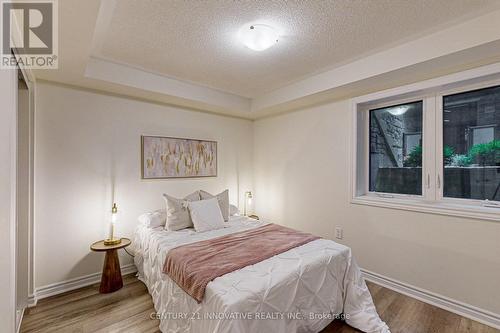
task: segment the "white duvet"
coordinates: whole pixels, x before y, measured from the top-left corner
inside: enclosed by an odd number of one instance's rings
[[[263,222],[241,217],[232,217],[226,228],[202,233],[198,233],[191,229],[169,232],[161,228],[149,228],[141,225],[137,228],[134,241],[135,261],[140,279],[146,284],[152,297],[162,332],[222,333],[255,332],[291,333],[296,332],[318,332],[325,328],[338,314],[344,314],[347,323],[365,332],[387,333],[389,329],[377,314],[369,291],[352,256],[350,248],[325,239],[319,239],[270,258],[261,262],[227,274],[213,280],[207,286],[204,300],[199,304],[175,284],[162,270],[165,257],[169,250],[180,245],[208,239],[261,226]]]

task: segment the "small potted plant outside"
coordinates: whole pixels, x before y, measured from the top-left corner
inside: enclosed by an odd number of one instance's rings
[[[492,142],[486,143],[477,144],[471,147],[469,154],[470,158],[480,166],[500,166],[500,140],[493,140]]]

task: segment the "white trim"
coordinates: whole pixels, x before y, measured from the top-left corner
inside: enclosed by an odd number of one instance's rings
[[[26,308],[21,309],[23,310],[17,310],[16,315],[16,332],[19,333],[20,331],[21,326],[25,311]]]
[[[364,143],[364,155],[368,157],[361,163],[357,163],[357,168],[363,164],[365,174],[363,181],[364,193],[376,195],[376,194],[385,195],[398,198],[419,198],[425,200],[430,200],[434,195],[433,189],[427,186],[425,180],[425,174],[431,176],[431,171],[434,167],[430,165],[434,159],[434,154],[433,149],[428,149],[427,142],[432,142],[433,138],[434,119],[432,118],[435,112],[435,96],[430,96],[416,94],[410,97],[400,98],[395,98],[382,103],[366,105],[359,107],[355,104],[356,112],[364,114],[363,120],[364,122],[363,130],[365,134]],[[420,103],[422,103],[422,135],[424,150],[422,169],[422,175],[421,194],[406,194],[390,193],[370,192],[370,163],[369,158],[370,136],[370,110],[380,109],[403,104]],[[354,130],[357,132],[361,126],[359,126]],[[431,183],[434,180],[430,179]]]
[[[398,96],[410,95],[409,98],[415,94],[420,95],[428,94],[438,90],[447,92],[457,88],[462,85],[467,84],[478,84],[478,81],[486,80],[490,80],[493,82],[500,78],[500,62],[444,76],[394,88],[381,91],[358,97],[357,97],[352,100],[354,104],[375,103],[384,103],[384,100]]]
[[[459,217],[492,221],[500,222],[500,209],[494,208],[474,206],[468,207],[464,204],[462,205],[443,202],[427,202],[423,200],[391,198],[383,198],[366,195],[351,198],[351,203],[356,204],[387,208],[433,214]]]
[[[20,331],[21,326],[25,311],[26,308],[21,309],[23,310],[17,310],[16,315],[16,332],[19,333]]]
[[[29,234],[28,255],[29,264],[28,271],[28,295],[30,295],[34,292],[35,278],[35,244],[34,211],[34,203],[35,167],[34,168],[35,158],[35,128],[36,106],[36,82],[34,81],[27,82],[29,93],[30,102],[29,107],[30,118],[29,143],[29,221],[29,226],[28,230]]]
[[[10,272],[7,272],[10,276],[12,283],[12,288],[10,295],[10,301],[11,305],[14,318],[10,317],[14,320],[14,326],[13,328],[9,322],[9,330],[15,328],[17,313],[16,315],[17,307],[17,191],[17,187],[18,179],[17,170],[18,164],[17,162],[18,150],[18,74],[17,69],[12,69],[11,75],[13,75],[14,84],[15,104],[15,109],[13,113],[11,122],[12,126],[11,135],[11,169],[10,173],[11,181],[11,201],[10,236],[10,258],[12,264]]]
[[[30,294],[28,297],[27,302],[27,307],[29,308],[33,307],[37,305],[37,299],[34,294]]]
[[[363,269],[361,269],[364,278],[368,281],[375,283],[384,287],[413,298],[459,315],[498,329],[500,329],[500,315],[447,297],[406,283]]]
[[[435,186],[437,177],[436,162],[436,130],[437,124],[435,120],[438,112],[435,95],[424,99],[423,112],[423,118],[422,147],[424,147],[423,153],[422,176],[422,191],[424,199],[428,201],[436,201],[436,186]]]
[[[35,306],[38,300],[80,288],[97,283],[101,280],[102,273],[94,273],[91,274],[55,283],[40,287],[35,289],[35,294],[29,296],[29,307]],[[134,264],[129,264],[127,265],[121,266],[121,271],[122,275],[125,275],[136,272],[138,270]]]
[[[84,75],[87,78],[101,80],[165,95],[170,96],[174,104],[210,111],[224,113],[238,111],[240,116],[250,116],[250,98],[219,90],[199,84],[152,72],[145,69],[128,64],[108,59],[104,57],[91,56],[88,61]]]
[[[444,183],[444,170],[443,151],[444,147],[443,136],[443,112],[444,114],[442,96],[438,95],[436,99],[436,109],[439,110],[435,115],[435,123],[440,125],[438,127],[436,124],[435,139],[435,150],[436,154],[435,167],[435,172],[436,176],[435,181],[435,189],[436,193],[435,200],[442,201],[444,197],[444,187],[442,183]]]

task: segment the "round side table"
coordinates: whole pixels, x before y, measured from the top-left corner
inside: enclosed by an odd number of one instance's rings
[[[103,268],[100,286],[99,291],[101,293],[110,293],[118,290],[123,287],[123,283],[121,273],[120,265],[118,255],[118,250],[126,247],[130,245],[131,243],[130,239],[126,238],[121,238],[121,243],[116,245],[104,245],[104,240],[93,243],[90,247],[91,251],[102,252],[106,252]]]

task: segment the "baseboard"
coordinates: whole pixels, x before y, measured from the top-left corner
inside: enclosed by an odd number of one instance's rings
[[[457,301],[447,297],[419,288],[367,270],[361,269],[363,275],[366,280],[416,299],[462,316],[473,320],[500,330],[500,315],[462,302]]]
[[[27,305],[28,308],[33,307],[37,305],[37,299],[34,294],[32,294],[28,296]]]
[[[89,285],[94,284],[99,282],[101,278],[102,273],[94,273],[88,275],[64,281],[51,284],[46,286],[40,287],[35,289],[34,295],[30,295],[28,301],[28,306],[31,307],[36,305],[38,300],[66,292],[84,287]],[[121,266],[121,271],[122,275],[126,275],[137,271],[135,264],[129,264],[127,265]]]
[[[16,315],[16,333],[19,333],[20,331],[21,325],[25,310],[25,308],[21,309],[23,310],[17,310]]]

